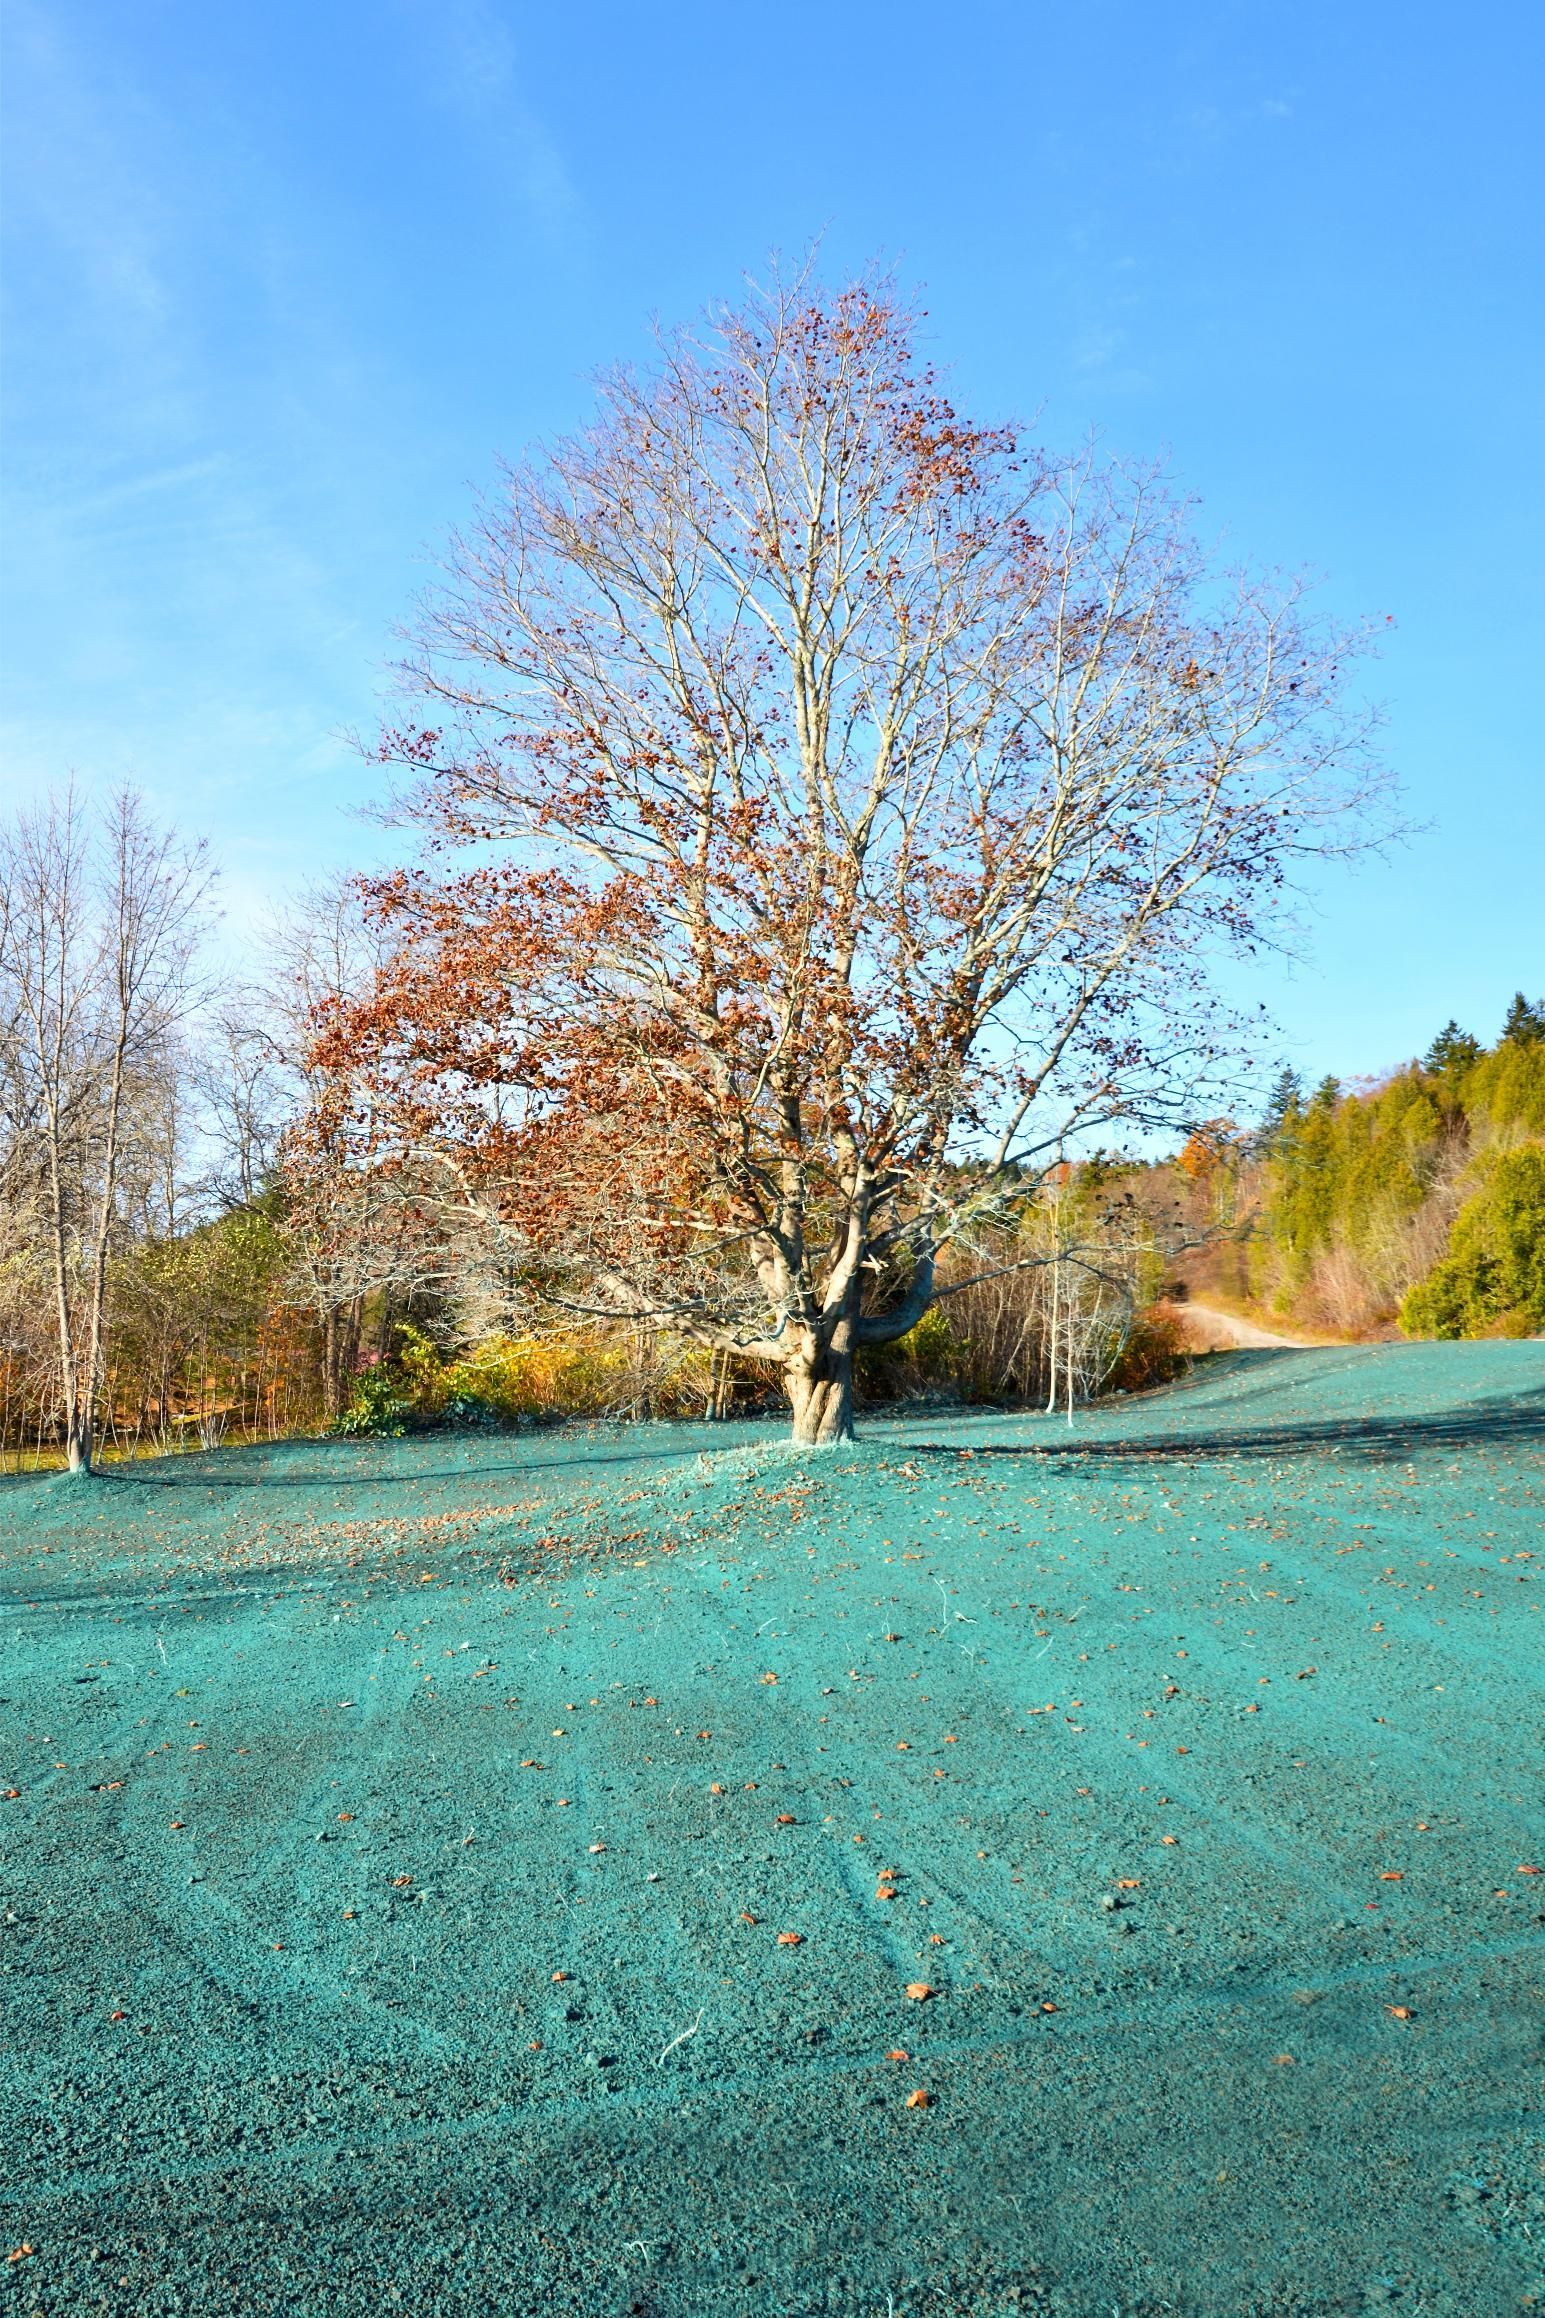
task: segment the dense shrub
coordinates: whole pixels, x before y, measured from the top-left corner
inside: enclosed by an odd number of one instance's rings
[[[404,1393],[400,1376],[385,1362],[372,1362],[356,1378],[348,1401],[328,1428],[332,1433],[346,1437],[381,1435],[399,1438],[405,1431],[414,1406]]]
[[[612,1416],[700,1417],[712,1407],[719,1414],[726,1389],[718,1357],[698,1345],[633,1329],[580,1328],[521,1337],[495,1336],[459,1353],[442,1350],[425,1333],[411,1326],[399,1329],[395,1366],[415,1418],[419,1422],[478,1423]]]
[[[1400,1310],[1400,1326],[1411,1336],[1445,1338],[1545,1334],[1545,1146],[1532,1144],[1491,1156],[1483,1165],[1481,1188],[1464,1204],[1454,1223],[1447,1256],[1405,1297]]]
[[[1170,1303],[1160,1301],[1137,1315],[1107,1379],[1107,1391],[1135,1392],[1152,1389],[1170,1381],[1187,1367],[1190,1357],[1183,1319]]]

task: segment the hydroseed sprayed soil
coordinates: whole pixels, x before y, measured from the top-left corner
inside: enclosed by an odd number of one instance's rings
[[[852,1451],[794,1452],[771,1427],[657,1428],[285,1446],[0,1487],[9,1606],[1,1671],[6,2307],[49,2313],[553,2313],[553,2318],[1330,2312],[1385,2309],[1461,2318],[1540,2307],[1545,2198],[1537,2132],[1545,1946],[1540,1697],[1545,1668],[1544,1347],[1521,1343],[1241,1354],[1208,1361],[1178,1390],[1065,1421],[924,1413],[872,1424]]]

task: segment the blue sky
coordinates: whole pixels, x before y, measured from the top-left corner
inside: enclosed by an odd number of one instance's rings
[[[1114,449],[1169,453],[1225,556],[1316,570],[1334,611],[1395,617],[1372,687],[1388,706],[1387,750],[1427,835],[1322,890],[1308,966],[1260,985],[1306,1074],[1373,1072],[1423,1046],[1449,1013],[1489,1038],[1513,989],[1545,987],[1545,852],[1540,811],[1542,200],[1538,119],[1545,12],[1532,3],[1461,15],[1429,0],[1005,3],[791,0],[777,8],[512,5],[512,0],[273,0],[247,8],[172,0],[8,0],[4,20],[4,781],[23,793],[75,769],[90,785],[134,777],[167,815],[214,840],[233,929],[312,873],[376,856],[384,840],[353,817],[371,782],[341,735],[373,721],[393,643],[445,535],[504,454],[579,417],[594,366],[644,351],[649,316],[686,317],[765,258],[821,234],[831,272],[883,254],[922,289],[957,400],[981,418],[1033,413],[1058,444],[1097,427]]]

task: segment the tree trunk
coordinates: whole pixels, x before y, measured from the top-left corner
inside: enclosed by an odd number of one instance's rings
[[[792,1409],[792,1439],[802,1445],[828,1445],[854,1438],[851,1348],[834,1346],[824,1353],[785,1369],[785,1383]]]
[[[361,1335],[363,1296],[357,1294],[351,1301],[328,1304],[322,1317],[322,1357],[324,1408],[329,1421],[339,1416],[348,1402],[357,1368]]]

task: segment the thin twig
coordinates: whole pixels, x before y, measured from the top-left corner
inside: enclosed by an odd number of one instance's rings
[[[690,2026],[682,2031],[664,2047],[658,2058],[657,2065],[661,2065],[666,2057],[683,2042],[697,2032],[707,2007],[703,2007]]]

